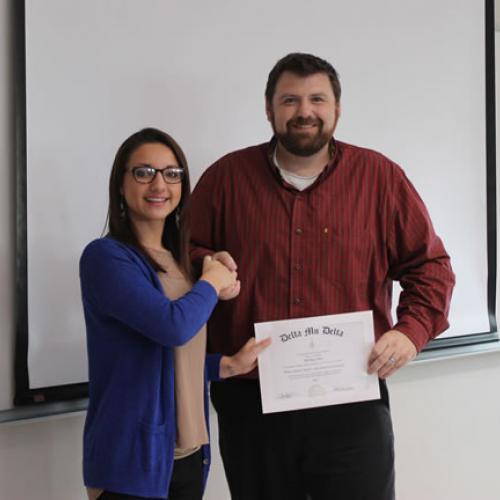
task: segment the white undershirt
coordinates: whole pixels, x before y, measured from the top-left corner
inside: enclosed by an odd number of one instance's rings
[[[275,148],[273,155],[273,161],[275,165],[278,169],[283,180],[294,187],[300,191],[304,190],[310,186],[315,182],[319,175],[320,174],[309,176],[302,176],[294,174],[283,168],[279,166],[277,158],[277,148]]]

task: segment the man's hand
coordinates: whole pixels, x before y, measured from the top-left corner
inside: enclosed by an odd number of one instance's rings
[[[212,259],[220,262],[224,265],[231,271],[236,271],[237,267],[236,263],[230,254],[226,251],[221,251],[213,254]],[[220,291],[219,298],[221,300],[229,300],[234,298],[238,296],[240,292],[241,286],[240,280],[237,280],[235,284],[231,286],[225,288]]]
[[[416,357],[417,353],[416,347],[410,339],[404,334],[396,330],[389,330],[381,336],[374,346],[370,354],[368,362],[368,374],[377,373],[379,378],[383,379],[387,378],[400,368]]]

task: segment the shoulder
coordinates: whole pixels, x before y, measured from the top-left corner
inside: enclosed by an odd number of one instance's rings
[[[108,236],[96,239],[90,242],[84,249],[81,256],[80,261],[81,266],[100,263],[100,262],[114,260],[125,260],[132,261],[139,264],[148,266],[145,260],[136,249],[122,242],[118,241],[111,237]]]
[[[130,247],[125,244],[118,241],[110,237],[103,237],[94,240],[87,244],[82,253],[82,259],[91,257],[108,256],[114,254],[120,255],[121,254],[126,254],[130,251]]]
[[[337,146],[343,159],[350,160],[362,160],[376,165],[391,166],[395,166],[399,168],[395,162],[382,153],[376,150],[347,143],[336,141]]]
[[[200,178],[193,192],[195,203],[197,197],[201,194],[210,194],[216,197],[229,190],[231,192],[242,184],[242,179],[252,179],[253,183],[260,176],[265,174],[269,169],[269,163],[267,158],[269,143],[264,143],[252,146],[231,152],[223,156],[206,169]]]
[[[235,160],[240,160],[244,159],[251,160],[251,159],[265,157],[267,153],[269,146],[268,142],[255,145],[233,151],[221,157],[214,165],[225,164],[230,163]]]
[[[107,287],[112,282],[118,280],[125,280],[137,286],[145,279],[154,284],[158,289],[159,283],[154,269],[140,252],[131,246],[109,237],[104,237],[92,241],[85,248],[82,253],[79,264],[79,274],[83,289],[88,290],[94,286]]]
[[[350,168],[354,168],[358,170],[362,170],[367,173],[370,172],[379,176],[388,177],[393,179],[396,178],[404,177],[404,171],[397,163],[379,151],[342,142],[336,141],[339,153],[339,162],[348,164]]]
[[[260,163],[265,163],[267,157],[267,153],[269,146],[269,142],[260,144],[233,151],[224,155],[210,166],[205,172],[214,174],[221,173],[227,173],[236,169],[240,170],[246,167],[251,167]]]

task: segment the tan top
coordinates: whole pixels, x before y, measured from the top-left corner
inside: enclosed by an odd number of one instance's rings
[[[88,498],[90,500],[97,500],[103,491],[102,489],[91,488],[87,488],[87,492]]]
[[[206,329],[204,325],[197,334],[187,343],[174,349],[175,397],[176,404],[177,438],[174,458],[182,458],[198,450],[200,446],[209,442],[208,434],[205,420],[204,401],[204,373],[206,346]],[[150,250],[152,254],[167,272],[158,272],[159,278],[166,296],[172,300],[179,298],[191,289],[192,284],[182,273],[170,252]]]
[[[204,325],[197,334],[187,343],[182,346],[174,348],[175,400],[176,404],[177,438],[174,454],[174,459],[183,458],[193,453],[209,441],[205,419],[204,402],[204,374],[206,343],[206,329]],[[164,251],[150,250],[152,256],[166,269],[166,273],[159,272],[158,275],[165,294],[169,299],[174,300],[180,297],[189,291],[192,285],[182,273],[170,252]],[[87,488],[87,493],[89,500],[97,500],[103,489]]]

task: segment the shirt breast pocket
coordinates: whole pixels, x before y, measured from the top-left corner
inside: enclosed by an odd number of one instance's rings
[[[374,241],[370,228],[355,226],[324,227],[322,238],[322,258],[324,270],[330,282],[343,288],[365,286],[370,279],[370,275],[374,254]]]

